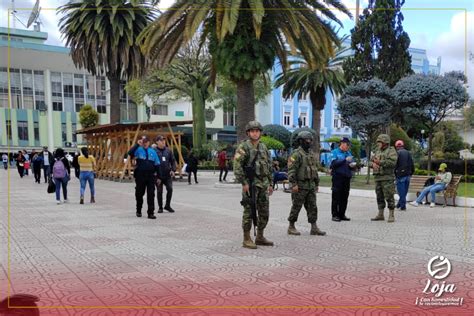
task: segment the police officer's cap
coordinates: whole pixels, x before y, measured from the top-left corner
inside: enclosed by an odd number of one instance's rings
[[[257,130],[263,131],[263,126],[257,121],[251,121],[247,123],[246,128],[246,132],[247,132],[254,129],[259,129]]]

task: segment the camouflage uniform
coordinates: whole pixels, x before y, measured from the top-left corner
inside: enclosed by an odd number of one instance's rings
[[[272,178],[271,159],[270,154],[267,148],[263,143],[259,142],[258,145],[253,145],[250,139],[243,142],[238,146],[234,159],[234,174],[237,181],[243,185],[248,185],[249,181],[245,174],[244,167],[251,165],[258,152],[258,156],[255,161],[255,177],[254,181],[256,197],[256,206],[258,218],[257,225],[258,232],[256,240],[256,245],[274,245],[263,237],[263,232],[268,222],[269,216],[269,195],[268,191],[271,184]],[[249,200],[249,194],[242,192],[242,204],[244,208],[242,220],[242,226],[244,233],[244,247],[251,248],[256,248],[251,239],[249,233],[252,227],[251,208],[247,201]],[[260,123],[251,120],[247,126],[247,131],[254,129],[258,129],[262,130]]]
[[[393,222],[394,220],[395,198],[394,200],[395,186],[394,182],[395,180],[395,176],[394,171],[398,156],[395,148],[389,146],[382,150],[377,148],[373,158],[380,160],[379,170],[374,170],[375,188],[379,213],[373,220],[384,220],[383,212],[387,204],[389,211],[389,222]],[[378,135],[377,141],[386,144],[390,145],[390,140],[389,136],[385,134]]]
[[[300,146],[290,157],[288,164],[289,168],[288,175],[289,181],[293,187],[298,185],[298,192],[292,192],[292,206],[288,220],[290,223],[288,234],[297,235],[301,234],[295,229],[294,224],[298,218],[299,213],[303,205],[307,211],[308,221],[312,225],[311,234],[324,235],[325,233],[319,230],[316,225],[318,209],[317,208],[316,191],[319,185],[318,166],[316,155],[309,150],[307,151]],[[297,140],[305,141],[305,139],[310,139],[312,142],[312,136],[310,132],[302,131],[304,132],[299,133]]]

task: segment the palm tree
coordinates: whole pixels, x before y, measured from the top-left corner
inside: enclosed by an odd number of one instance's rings
[[[146,69],[146,59],[136,44],[136,38],[154,18],[154,9],[148,1],[105,0],[83,0],[81,1],[71,1],[57,9],[59,14],[64,14],[59,23],[61,32],[71,50],[71,56],[76,67],[85,69],[94,75],[105,75],[110,82],[110,123],[120,122],[120,81],[143,74]]]
[[[312,65],[308,63],[300,56],[295,57],[290,63],[294,68],[277,76],[275,83],[275,87],[283,86],[282,96],[285,98],[308,95],[311,103],[313,112],[312,123],[312,127],[318,135],[321,127],[321,112],[324,108],[326,104],[326,91],[329,90],[333,96],[341,95],[346,85],[343,72],[341,68],[343,60],[347,57],[347,53],[350,47],[337,48],[336,54],[333,59],[326,59],[326,62],[319,66],[315,64]],[[313,148],[319,160],[320,148],[320,140],[317,136],[313,144]],[[345,41],[342,38],[341,42]]]
[[[300,52],[304,59],[310,61],[311,64],[334,54],[333,43],[337,41],[337,37],[331,26],[329,21],[340,22],[331,9],[334,8],[350,16],[349,10],[338,0],[298,0],[212,0],[207,1],[195,0],[178,0],[172,7],[146,28],[139,38],[143,51],[161,67],[171,62],[177,51],[191,39],[198,30],[203,30],[202,40],[208,39],[215,70],[237,84],[237,132],[239,140],[245,137],[244,128],[247,122],[255,118],[255,99],[253,81],[257,75],[267,72],[273,65],[276,57],[286,70],[287,64],[287,48]]]

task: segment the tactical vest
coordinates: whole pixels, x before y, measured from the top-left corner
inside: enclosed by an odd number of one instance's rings
[[[271,164],[269,157],[269,153],[264,144],[260,143],[259,142],[258,149],[253,148],[252,144],[247,144],[247,150],[249,150],[249,158],[246,164],[251,164],[251,163],[257,154],[257,151],[259,151],[259,155],[255,163],[255,170],[257,178],[262,179],[270,176]]]
[[[317,179],[318,177],[317,161],[315,156],[312,154],[304,152],[304,150],[300,149],[299,148],[301,160],[302,159],[300,167],[298,170],[297,175],[297,180],[300,181],[305,181]]]

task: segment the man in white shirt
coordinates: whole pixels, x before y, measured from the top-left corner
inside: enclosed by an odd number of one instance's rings
[[[45,183],[47,183],[51,173],[51,170],[53,162],[53,157],[52,153],[48,151],[48,147],[44,145],[43,150],[40,154],[43,158],[43,167],[44,173]]]

